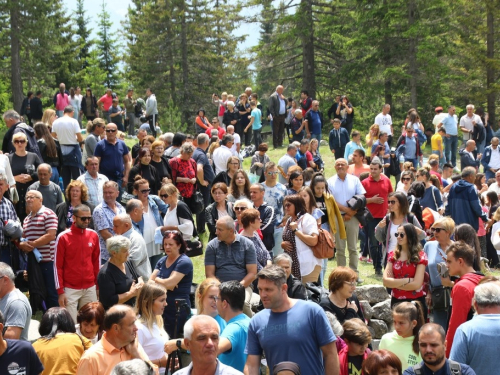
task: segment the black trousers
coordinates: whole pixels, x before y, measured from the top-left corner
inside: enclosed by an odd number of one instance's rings
[[[283,143],[284,134],[285,122],[286,115],[284,114],[282,115],[278,115],[274,117],[273,118],[273,148],[282,147]]]
[[[198,233],[202,233],[206,231],[206,225],[205,210],[200,214],[196,215],[196,225]],[[202,193],[204,202],[205,204],[205,209],[210,203],[210,198],[211,184],[207,185],[206,187],[199,184],[198,183],[198,188],[201,193]]]
[[[150,128],[153,136],[156,138],[156,121],[157,123],[158,114],[155,114],[148,116],[147,119],[149,123]]]

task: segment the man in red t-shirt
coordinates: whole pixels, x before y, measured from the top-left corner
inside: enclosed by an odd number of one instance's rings
[[[101,117],[106,119],[107,123],[111,123],[111,119],[109,113],[109,109],[112,105],[113,98],[112,95],[112,91],[109,87],[107,90],[106,88],[106,94],[101,97],[97,102],[99,108],[102,112],[103,114]]]
[[[367,203],[367,207],[374,219],[367,222],[365,229],[369,237],[370,247],[370,257],[372,258],[376,276],[382,276],[382,255],[380,243],[375,237],[375,228],[382,219],[386,216],[388,209],[388,195],[393,192],[393,188],[390,179],[383,174],[383,166],[378,157],[374,157],[370,165],[370,176],[361,182],[366,191],[365,195]]]
[[[206,131],[205,133],[211,138],[212,136],[212,132],[213,130],[217,130],[218,136],[219,139],[222,140],[222,138],[226,133],[225,129],[221,127],[219,121],[218,117],[214,117],[212,120],[211,125]]]

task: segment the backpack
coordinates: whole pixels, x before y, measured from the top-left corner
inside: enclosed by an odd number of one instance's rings
[[[408,223],[413,224],[415,215],[411,212],[407,214],[406,217]],[[385,218],[386,224],[387,227],[389,225],[390,215],[391,214],[387,214]]]
[[[462,372],[460,363],[448,359],[449,366],[451,374],[454,375],[462,375]],[[423,375],[422,366],[421,362],[420,364],[413,366],[413,368],[415,375]]]
[[[315,246],[311,247],[314,256],[319,259],[325,259],[332,258],[335,254],[335,242],[333,238],[329,232],[319,227],[318,242]]]

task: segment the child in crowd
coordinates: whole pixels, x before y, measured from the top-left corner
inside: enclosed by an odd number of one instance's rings
[[[424,318],[422,305],[416,300],[411,302],[403,302],[398,304],[393,307],[393,311],[394,331],[386,334],[382,338],[380,342],[379,349],[385,349],[394,353],[402,362],[403,371],[409,367],[420,363],[422,360],[419,350],[418,341],[418,332],[424,323]]]
[[[354,130],[351,135],[352,141],[348,142],[345,148],[344,157],[350,164],[352,161],[352,154],[355,150],[360,149],[364,151],[364,149],[361,143],[361,135],[359,131],[355,130]]]
[[[356,318],[354,319],[350,319],[344,322],[343,327],[344,332],[343,336],[346,346],[339,353],[340,375],[361,374],[362,365],[364,360],[367,358],[370,353],[370,349],[367,348],[372,339],[370,332],[364,322]]]

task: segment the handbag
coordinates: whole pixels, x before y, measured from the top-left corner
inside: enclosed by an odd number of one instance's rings
[[[205,208],[203,196],[199,190],[195,190],[191,198],[191,199],[187,201],[191,203],[189,207],[192,213],[197,215],[203,212]]]
[[[431,293],[432,307],[433,311],[447,311],[450,307],[451,293],[449,288],[443,286],[439,286],[432,289]]]
[[[316,245],[311,248],[314,256],[319,259],[325,259],[332,258],[335,254],[335,242],[333,238],[329,232],[319,227],[318,241]]]
[[[198,238],[198,233],[195,226],[194,221],[190,220],[193,224],[193,236],[191,240],[189,240],[185,241],[187,247],[186,251],[186,255],[189,257],[194,257],[198,256],[203,255],[203,244]],[[176,214],[177,220],[180,226],[180,220],[178,214],[178,210],[177,208]]]

